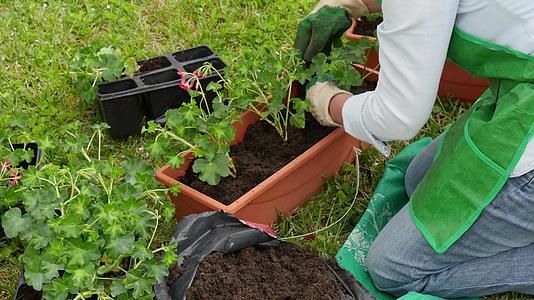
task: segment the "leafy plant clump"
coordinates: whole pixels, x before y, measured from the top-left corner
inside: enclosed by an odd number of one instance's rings
[[[248,109],[255,112],[260,118],[274,127],[284,142],[288,139],[288,127],[305,128],[305,114],[311,106],[307,100],[294,97],[295,82],[304,84],[315,78],[326,78],[337,83],[340,88],[348,89],[362,84],[362,76],[352,67],[352,62],[363,62],[365,53],[370,46],[366,43],[349,42],[334,49],[330,55],[321,54],[314,58],[309,67],[300,57],[299,53],[291,48],[284,48],[273,51],[272,47],[267,46],[242,53],[243,57],[249,63],[225,68],[226,78],[220,77],[219,83],[211,82],[204,91],[200,81],[215,70],[208,64],[193,73],[179,72],[182,77],[180,88],[188,90],[192,100],[178,109],[166,111],[166,125],[150,122],[143,132],[157,135],[145,145],[149,153],[155,159],[165,159],[175,169],[185,164],[184,154],[191,150],[195,158],[192,169],[199,175],[199,179],[216,186],[223,177],[237,176],[230,154],[230,143],[235,137],[236,131],[232,124],[239,121],[240,114]],[[273,56],[269,63],[259,63],[258,57]],[[216,93],[216,97],[210,102],[206,96],[208,92]]]
[[[36,290],[43,291],[44,299],[88,299],[95,294],[101,299],[153,299],[152,285],[162,281],[168,273],[168,266],[176,262],[175,241],[162,245],[155,245],[154,238],[159,225],[163,221],[168,222],[174,218],[174,206],[166,200],[165,193],[169,190],[160,188],[153,178],[153,170],[141,160],[130,160],[119,163],[86,157],[86,161],[74,161],[65,166],[47,165],[40,169],[32,168],[23,175],[21,190],[11,196],[22,199],[25,212],[18,207],[13,207],[2,216],[2,225],[8,238],[17,238],[28,245],[21,257],[25,272],[25,281]],[[101,128],[100,128],[95,139],[101,141]]]

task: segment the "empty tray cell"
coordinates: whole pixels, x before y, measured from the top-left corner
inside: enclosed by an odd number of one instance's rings
[[[138,62],[139,67],[138,74],[141,74],[157,70],[171,66],[171,62],[165,57],[161,56],[162,57],[158,57]]]
[[[109,83],[105,83],[101,84],[98,85],[98,92],[101,94],[108,94],[120,92],[129,90],[137,88],[137,84],[132,80],[128,79],[129,80],[122,80]]]
[[[201,67],[206,63],[210,63],[215,69],[220,70],[225,69],[226,65],[221,59],[217,58],[213,58],[208,60],[195,63],[187,65],[184,67],[187,72],[193,72],[200,68]]]
[[[186,62],[188,61],[197,59],[207,57],[214,54],[212,50],[205,46],[201,46],[201,47],[194,48],[174,53],[173,55],[176,60],[180,62]]]
[[[144,83],[148,85],[152,85],[169,82],[175,81],[180,79],[180,77],[178,74],[178,70],[174,69],[173,69],[165,71],[154,74],[148,75],[141,77],[141,79]]]

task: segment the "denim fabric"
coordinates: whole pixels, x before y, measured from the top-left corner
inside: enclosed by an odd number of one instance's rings
[[[453,246],[443,254],[437,254],[426,241],[411,219],[409,207],[405,206],[382,230],[370,249],[367,264],[370,274],[375,284],[380,290],[399,296],[411,291],[430,294],[446,298],[487,295],[511,291],[534,295],[534,170],[521,176],[509,179],[501,191],[473,225]],[[406,176],[406,186],[407,192],[410,196],[432,163],[439,141],[434,141],[421,152],[409,166]]]

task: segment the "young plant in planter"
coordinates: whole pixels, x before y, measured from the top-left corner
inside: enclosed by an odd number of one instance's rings
[[[305,128],[305,114],[309,109],[309,103],[305,100],[292,97],[295,93],[295,87],[294,83],[297,79],[306,80],[310,77],[304,68],[304,61],[301,60],[297,51],[286,49],[282,49],[278,58],[273,60],[260,69],[251,68],[244,70],[248,73],[242,73],[241,77],[246,79],[239,82],[234,82],[234,91],[249,91],[246,93],[238,95],[238,99],[248,104],[248,109],[259,115],[261,119],[274,127],[285,143],[288,139],[288,129],[290,125],[296,128]]]
[[[91,299],[95,297],[102,299],[153,299],[152,285],[161,282],[168,272],[167,267],[175,261],[174,244],[155,245],[155,234],[161,222],[172,220],[175,208],[167,202],[163,194],[169,190],[160,188],[153,178],[153,172],[143,161],[131,160],[120,163],[90,158],[87,154],[86,161],[75,161],[66,166],[46,165],[39,169],[30,169],[21,180],[25,188],[17,196],[22,199],[25,213],[18,207],[11,208],[2,218],[2,225],[8,237],[21,239],[27,246],[21,257],[23,264],[25,282],[38,291],[42,291],[44,299]],[[101,141],[101,128],[95,140]],[[100,142],[97,156],[100,157]]]
[[[218,70],[207,64],[192,73],[180,72],[182,78],[180,88],[188,90],[192,100],[179,108],[166,111],[166,122],[163,126],[153,121],[149,122],[147,127],[143,128],[143,132],[156,135],[153,141],[149,141],[146,147],[152,157],[156,159],[166,159],[171,166],[175,168],[182,166],[185,162],[184,154],[190,151],[196,158],[192,169],[199,174],[200,178],[212,185],[216,185],[222,178],[232,174],[235,176],[232,160],[229,155],[230,148],[229,144],[234,139],[236,131],[231,122],[237,118],[236,112],[229,109],[229,107],[220,101],[222,85],[216,82],[211,82],[204,91],[199,80]],[[218,95],[212,103],[207,103],[206,92],[213,92]],[[195,102],[200,97],[200,103]]]

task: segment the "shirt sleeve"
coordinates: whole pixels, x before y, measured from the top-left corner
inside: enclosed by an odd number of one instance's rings
[[[428,120],[435,100],[460,0],[441,0],[437,1],[419,0],[383,0],[382,5],[384,20],[377,28],[379,47],[380,74],[376,90],[352,96],[343,107],[342,112],[345,131],[356,138],[374,145],[383,155],[388,155],[389,148],[385,142],[395,140],[405,140],[413,138]]]

